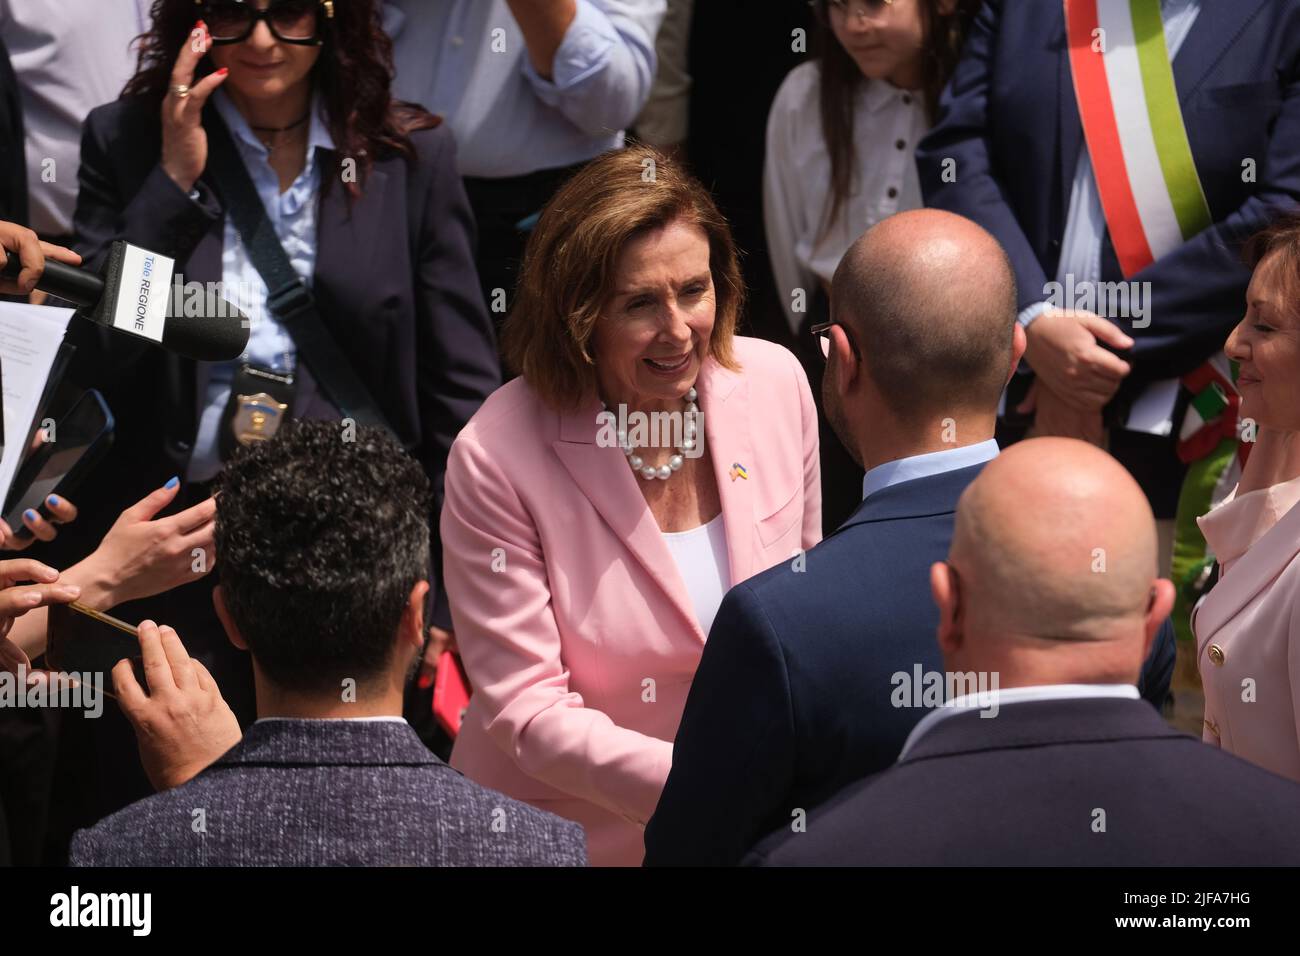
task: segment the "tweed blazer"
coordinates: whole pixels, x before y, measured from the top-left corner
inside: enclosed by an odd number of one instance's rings
[[[338,866],[345,865],[460,866],[582,866],[587,862],[583,828],[473,783],[431,753],[406,722],[274,719],[253,723],[239,744],[186,784],[136,802],[74,836],[70,857],[73,866]]]

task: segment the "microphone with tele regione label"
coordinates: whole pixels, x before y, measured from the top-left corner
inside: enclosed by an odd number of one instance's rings
[[[174,300],[174,259],[115,239],[99,274],[48,259],[35,287],[78,305],[75,316],[122,333],[151,341],[176,354],[200,361],[226,361],[238,358],[246,349],[251,327],[246,315],[224,298],[199,298],[204,305],[196,311]],[[0,277],[14,279],[22,269],[17,255],[11,253]]]

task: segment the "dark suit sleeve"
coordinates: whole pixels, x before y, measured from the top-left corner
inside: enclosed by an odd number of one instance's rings
[[[1121,326],[1135,339],[1133,354],[1145,376],[1170,378],[1190,371],[1221,347],[1245,310],[1244,295],[1251,275],[1241,259],[1241,244],[1287,209],[1294,210],[1300,202],[1300,60],[1296,60],[1282,76],[1282,107],[1274,122],[1266,154],[1257,160],[1257,185],[1252,196],[1213,225],[1132,277],[1134,282],[1150,282],[1149,327],[1134,329],[1128,321]]]
[[[793,708],[784,654],[758,597],[743,583],[726,594],[714,622],[691,687],[673,749],[673,763],[663,793],[645,832],[646,865],[736,865],[753,845],[776,824],[772,821],[794,811],[785,805],[792,786],[795,753]]]
[[[999,241],[1010,259],[1015,274],[1019,310],[1041,300],[1046,276],[1008,201],[994,170],[991,154],[988,105],[1002,5],[1001,0],[989,0],[977,15],[951,82],[942,95],[937,123],[918,147],[916,158],[926,205],[960,214],[983,226]]]
[[[141,106],[119,102],[92,110],[83,128],[78,195],[73,222],[76,250],[83,256],[85,269],[99,270],[114,239],[121,239],[175,259],[178,267],[187,260],[201,239],[225,213],[206,185],[197,184],[200,200],[192,200],[163,170],[158,156],[140,186],[133,190],[123,184],[124,172],[141,149],[150,149],[157,136],[141,137]],[[102,386],[130,377],[134,363],[152,347],[143,340],[110,332],[81,321],[69,326],[69,336],[79,348],[78,363],[94,361],[96,382]]]
[[[1139,677],[1138,688],[1143,698],[1153,705],[1159,711],[1163,711],[1164,704],[1169,694],[1176,661],[1176,645],[1174,628],[1171,619],[1166,619],[1157,633],[1150,652]]]
[[[204,235],[224,215],[219,203],[202,182],[195,184],[200,193],[199,201],[193,200],[165,172],[158,157],[139,187],[132,191],[124,188],[115,157],[132,156],[147,144],[129,142],[140,123],[139,111],[145,107],[133,103],[130,110],[101,107],[91,112],[83,129],[78,199],[74,215],[77,248],[92,269],[98,267],[114,239],[122,239],[185,262]]]
[[[455,162],[455,146],[450,131],[443,125],[431,131],[429,151],[421,157],[432,166],[421,216],[416,260],[417,356],[422,462],[434,485],[435,507],[432,524],[436,593],[431,623],[450,629],[451,619],[441,578],[441,548],[438,531],[445,472],[452,441],[490,393],[500,384],[500,369],[492,324],[488,318],[474,262],[475,222]]]

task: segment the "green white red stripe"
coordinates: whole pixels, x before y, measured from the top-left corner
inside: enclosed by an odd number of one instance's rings
[[[1125,278],[1130,277],[1209,226],[1212,221],[1188,141],[1165,40],[1159,0],[1064,0],[1072,75],[1083,128],[1112,242]]]

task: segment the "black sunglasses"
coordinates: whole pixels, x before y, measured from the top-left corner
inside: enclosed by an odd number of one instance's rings
[[[809,331],[818,339],[820,348],[824,358],[828,359],[830,346],[829,332],[832,327],[838,325],[842,328],[855,356],[860,359],[861,355],[850,329],[842,323],[832,320],[812,325]]]
[[[334,18],[333,0],[274,0],[264,9],[260,10],[245,0],[196,0],[215,46],[243,42],[251,35],[259,21],[265,21],[273,36],[280,42],[303,45],[321,45],[320,13],[328,20]]]

